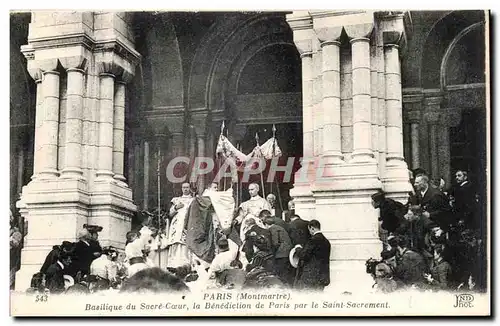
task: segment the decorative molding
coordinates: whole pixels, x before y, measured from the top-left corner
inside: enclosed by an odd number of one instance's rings
[[[451,85],[445,86],[445,90],[448,91],[458,91],[462,90],[481,89],[485,89],[486,87],[485,83],[473,83],[469,84],[461,84]]]
[[[313,25],[312,17],[310,16],[309,12],[305,11],[295,11],[291,14],[286,15],[286,20],[289,25],[293,31],[312,29]]]
[[[33,39],[29,39],[29,44],[34,50],[43,49],[48,49],[66,47],[70,47],[80,45],[89,50],[92,50],[94,47],[95,41],[92,37],[85,33],[77,33],[75,34],[70,34],[59,36],[48,37]]]

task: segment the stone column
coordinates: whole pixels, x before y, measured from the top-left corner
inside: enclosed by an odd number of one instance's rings
[[[451,156],[450,143],[450,122],[448,117],[443,111],[440,115],[439,125],[438,140],[439,169],[439,174],[435,176],[442,178],[446,181],[446,185],[450,185],[451,174],[450,167]]]
[[[312,98],[313,90],[313,71],[312,52],[305,52],[301,54],[302,68],[302,89],[303,111],[303,157],[312,158],[314,155],[314,141],[313,110]]]
[[[371,132],[372,148],[376,162],[378,163],[380,162],[379,141],[379,114],[378,103],[379,105],[378,96],[378,71],[379,59],[377,56],[377,38],[372,36],[372,43],[370,46],[370,77],[371,81],[370,85],[371,99]]]
[[[39,175],[41,179],[54,178],[59,176],[59,171],[57,171],[59,122],[59,78],[60,72],[53,70],[48,70],[43,73],[42,91],[44,98],[42,108],[44,117],[40,129],[38,146],[40,146],[39,153],[40,170]]]
[[[114,176],[114,179],[120,182],[125,182],[125,178],[123,174],[124,164],[125,121],[125,100],[126,84],[122,81],[117,81],[115,84],[114,100],[113,123],[113,155],[112,164]]]
[[[407,113],[407,114],[410,125],[410,129],[411,151],[411,156],[412,168],[416,168],[420,166],[420,143],[419,145],[420,139],[420,111],[411,111]]]
[[[62,172],[62,177],[67,178],[83,178],[82,161],[83,110],[84,78],[85,71],[78,68],[69,68],[67,71],[67,85],[66,118],[65,129],[66,127],[65,148],[65,159],[64,157],[65,166]]]
[[[323,152],[324,142],[323,134],[324,126],[323,94],[323,77],[322,73],[323,59],[323,51],[319,41],[316,37],[313,41],[313,52],[316,48],[316,52],[313,55],[314,72],[315,76],[314,81],[314,115],[315,132],[317,135],[314,141],[315,143],[316,157],[321,157]]]
[[[439,166],[440,162],[439,158],[438,145],[439,140],[438,136],[438,132],[440,116],[439,112],[431,112],[433,111],[424,113],[429,124],[429,128],[430,160],[431,171],[427,171],[431,174],[430,178],[439,177]]]
[[[412,190],[409,181],[409,177],[408,168],[403,156],[403,135],[402,112],[402,97],[401,80],[398,47],[393,44],[389,44],[384,48],[385,66],[385,85],[386,131],[386,172],[383,177],[384,189],[392,199],[398,200],[402,202],[406,201],[408,192]]]
[[[387,165],[398,165],[402,162],[404,162],[403,153],[402,116],[402,103],[401,82],[399,56],[398,46],[393,44],[389,44],[384,47],[385,65],[386,95],[386,101],[387,123],[386,129],[387,135]]]
[[[114,119],[114,96],[115,76],[112,74],[104,72],[99,75],[99,85],[100,83],[99,100],[100,107],[99,114],[99,151],[97,179],[101,179],[112,180],[114,174],[113,171],[113,145],[114,135],[113,131]]]
[[[320,154],[319,129],[320,119],[322,118],[319,111],[319,104],[320,100],[319,93],[320,82],[319,81],[321,58],[319,52],[319,42],[316,38],[312,38],[312,43],[312,104],[313,146],[313,156],[316,157]]]
[[[370,39],[365,37],[356,37],[350,40],[352,48],[352,76],[353,98],[353,150],[352,159],[356,162],[370,162],[374,160],[372,148],[372,143],[371,138],[372,134],[371,127],[371,93],[370,89],[371,85],[370,66]]]
[[[32,180],[35,180],[38,176],[39,172],[41,169],[42,160],[41,155],[40,148],[41,134],[44,116],[43,112],[43,91],[42,76],[40,73],[39,77],[41,78],[35,80],[36,86],[36,101],[35,124],[34,151],[33,152],[33,171]]]
[[[343,158],[341,150],[341,121],[340,76],[340,47],[341,43],[335,40],[333,41],[326,41],[321,43],[322,53],[323,97],[322,101],[324,126],[323,127],[323,155],[326,160],[325,164],[339,164],[343,163]]]
[[[353,113],[352,106],[352,60],[350,48],[344,47],[340,51],[341,61],[340,65],[341,67],[341,78],[340,82],[341,86],[341,142],[342,153],[345,161],[350,161],[353,149],[353,132],[352,117]]]
[[[381,180],[385,177],[386,161],[387,154],[386,133],[387,118],[386,113],[386,104],[385,99],[386,93],[385,86],[386,88],[385,77],[385,62],[384,58],[383,35],[379,29],[381,24],[377,22],[378,27],[375,34],[376,46],[377,79],[377,88],[378,108],[377,106],[378,113],[376,118],[378,121],[378,130],[379,170]]]
[[[315,212],[315,200],[312,193],[312,189],[315,179],[315,151],[318,147],[316,126],[314,101],[315,89],[315,61],[317,58],[317,53],[313,58],[313,42],[317,42],[317,37],[313,29],[313,22],[309,12],[303,11],[297,11],[292,14],[287,15],[287,21],[293,31],[294,42],[301,56],[302,64],[302,94],[303,128],[303,157],[301,163],[301,168],[296,172],[294,186],[290,191],[290,195],[294,200],[297,214],[306,219],[312,219],[316,217]]]

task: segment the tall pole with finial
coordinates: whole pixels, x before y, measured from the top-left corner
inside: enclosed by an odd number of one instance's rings
[[[276,154],[275,152],[276,150],[276,128],[274,123],[272,128],[273,134],[273,141],[272,154],[273,160]],[[274,174],[273,183],[276,182],[276,186],[278,195],[278,199],[280,204],[280,208],[282,212],[283,210],[282,200],[280,192],[280,188],[277,182],[276,181],[276,177]]]
[[[218,154],[217,155],[217,166],[218,164],[217,171],[217,175],[220,175],[221,162],[222,158],[223,157]],[[224,130],[225,126],[225,122],[223,119],[221,126],[220,134],[219,138],[219,142],[223,141],[222,140]],[[217,180],[218,186],[219,189],[220,187],[220,180],[221,179]]]
[[[158,146],[157,159],[157,198],[158,230],[158,234],[160,233],[161,221],[161,176],[160,172],[161,168],[161,151],[160,146]],[[159,254],[161,243],[161,236],[157,239],[159,240],[157,244],[158,246],[158,263],[160,267],[161,265],[161,254]],[[168,232],[168,221],[166,221],[167,223],[165,228],[165,232]]]
[[[265,192],[263,178],[262,170],[261,169],[260,175],[261,179],[261,183],[263,198],[265,198],[266,197]],[[255,135],[255,136],[256,143],[262,155],[262,151],[260,150],[259,137],[257,132]],[[259,164],[259,169],[261,168],[260,165],[260,161]]]

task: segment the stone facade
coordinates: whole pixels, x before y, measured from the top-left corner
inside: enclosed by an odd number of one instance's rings
[[[101,244],[122,247],[135,210],[157,207],[157,174],[177,155],[212,157],[222,121],[226,123],[228,136],[233,143],[253,147],[255,131],[270,133],[269,124],[282,124],[279,139],[287,153],[303,157],[302,165],[295,175],[293,187],[282,199],[294,197],[298,214],[307,219],[318,218],[332,246],[332,288],[350,278],[357,284],[344,284],[345,290],[372,285],[362,263],[369,257],[378,257],[381,247],[378,235],[377,211],[371,207],[370,194],[382,188],[397,200],[404,201],[410,188],[408,169],[420,167],[450,183],[455,168],[469,168],[477,183],[486,182],[486,98],[484,54],[485,13],[478,11],[415,12],[381,11],[317,11],[241,13],[95,12],[34,12],[11,17],[11,200],[30,225],[15,286],[22,291],[53,245],[74,238],[84,222],[102,225]],[[160,205],[165,206],[179,189],[160,174]],[[195,180],[198,188],[203,189],[212,176]],[[159,167],[158,154],[164,159]]]

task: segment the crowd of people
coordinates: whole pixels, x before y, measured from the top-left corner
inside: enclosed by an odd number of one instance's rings
[[[169,213],[165,215],[171,227],[167,234],[159,232],[158,224],[151,226],[151,219],[144,223],[141,229],[127,232],[124,252],[111,247],[101,248],[97,235],[103,228],[93,225],[85,225],[79,233],[77,242],[66,241],[54,247],[47,256],[39,272],[34,275],[28,293],[90,293],[106,291],[116,291],[125,292],[142,290],[155,292],[166,290],[201,290],[213,288],[243,289],[292,288],[299,290],[320,291],[329,284],[330,242],[321,234],[321,224],[318,220],[305,221],[295,214],[293,201],[288,202],[288,209],[277,216],[275,195],[269,195],[265,199],[259,196],[259,185],[254,183],[249,186],[250,199],[239,206],[233,213],[229,225],[215,217],[210,227],[215,232],[207,233],[213,244],[213,259],[207,259],[190,246],[186,228],[188,217],[187,208],[193,201],[188,183],[182,186],[183,194],[173,199]],[[208,190],[217,192],[217,184],[212,184]],[[162,265],[157,258],[164,253],[165,258]],[[217,201],[212,196],[212,204],[217,207]]]
[[[250,198],[236,208],[230,205],[223,191],[218,191],[217,184],[213,182],[203,194],[193,195],[189,184],[183,184],[181,196],[173,198],[168,211],[161,215],[161,222],[154,214],[138,229],[127,233],[124,251],[111,247],[101,248],[97,234],[103,228],[93,225],[85,225],[78,235],[78,241],[74,243],[66,241],[52,249],[38,273],[34,274],[29,293],[88,293],[112,290],[124,292],[144,290],[156,292],[165,290],[194,291],[213,288],[245,289],[287,288],[296,290],[321,291],[330,284],[330,243],[321,232],[321,223],[316,220],[306,221],[295,213],[293,200],[288,203],[288,209],[282,212],[276,209],[276,197],[270,193],[265,199],[259,195],[259,185],[253,182],[248,188]],[[411,181],[414,188],[405,204],[395,201],[381,190],[372,195],[372,204],[380,213],[380,237],[382,244],[380,259],[367,259],[365,270],[373,276],[375,290],[386,293],[412,288],[428,291],[447,290],[486,290],[486,258],[485,219],[483,205],[465,171],[456,171],[456,185],[445,191],[443,180],[431,180],[424,170],[415,170]],[[11,251],[16,238],[16,230],[11,231]],[[229,211],[230,218],[223,217]]]
[[[460,170],[455,173],[456,184],[446,190],[444,179],[430,179],[426,171],[416,168],[411,179],[414,190],[410,193],[406,205],[387,197],[383,190],[372,195],[372,205],[380,211],[381,230],[380,234],[383,245],[380,259],[368,259],[366,263],[367,273],[371,273],[375,281],[374,288],[378,291],[387,293],[412,288],[424,291],[453,291],[458,290],[485,291],[487,286],[486,233],[486,219],[484,207],[484,199],[478,195],[478,191],[469,179],[467,171]]]

